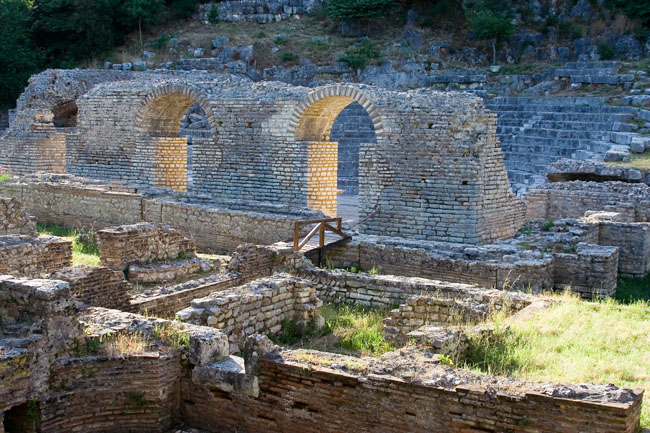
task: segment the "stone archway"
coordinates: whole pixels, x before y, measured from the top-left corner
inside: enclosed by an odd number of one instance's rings
[[[307,142],[307,206],[312,209],[320,210],[328,216],[341,216],[345,219],[358,219],[358,209],[359,197],[347,197],[348,202],[344,208],[340,208],[338,197],[340,191],[338,183],[338,143],[330,141],[332,128],[337,118],[346,107],[356,102],[366,111],[372,123],[376,138],[381,137],[383,130],[382,122],[376,108],[362,92],[355,88],[337,85],[317,89],[299,104],[292,116],[290,124],[290,133],[296,141]]]
[[[175,85],[166,85],[156,89],[143,100],[143,108],[137,113],[136,124],[138,129],[136,141],[139,148],[152,150],[149,160],[152,164],[151,171],[152,186],[167,188],[177,192],[187,192],[190,187],[192,178],[191,169],[187,162],[192,160],[188,155],[189,150],[187,137],[179,135],[181,120],[192,105],[198,104],[205,113],[209,124],[213,125],[212,111],[206,101],[194,90],[186,87]]]

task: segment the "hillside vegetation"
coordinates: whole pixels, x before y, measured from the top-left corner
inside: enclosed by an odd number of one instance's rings
[[[585,36],[594,36],[609,32],[633,35],[645,44],[650,24],[650,4],[646,0],[564,1],[559,2],[512,0],[328,0],[315,15],[268,24],[238,23],[220,23],[216,15],[209,13],[207,25],[192,17],[200,0],[0,0],[0,51],[3,61],[0,65],[0,106],[11,106],[23,89],[29,76],[45,68],[56,67],[99,66],[104,60],[117,61],[140,59],[144,49],[157,52],[156,63],[189,55],[181,51],[171,54],[165,48],[171,38],[181,39],[194,48],[210,49],[209,41],[220,35],[228,35],[233,43],[254,44],[257,63],[260,67],[297,63],[303,56],[318,64],[342,60],[354,68],[381,63],[385,55],[409,57],[414,52],[395,43],[404,37],[404,25],[427,30],[426,38],[442,36],[463,46],[476,46],[497,63],[502,47],[518,29],[529,29],[569,41]],[[600,58],[607,59],[614,55],[613,47],[604,41],[599,47]],[[593,12],[588,19],[581,15],[583,6]],[[534,8],[538,3],[550,11],[547,15]],[[370,37],[359,44],[358,37],[364,35]],[[522,44],[534,44],[525,39]]]

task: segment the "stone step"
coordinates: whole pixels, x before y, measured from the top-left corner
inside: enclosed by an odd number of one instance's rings
[[[565,63],[565,69],[594,69],[613,68],[620,69],[622,65],[619,61],[590,61],[586,62],[582,61],[576,62],[569,62]]]
[[[538,120],[567,121],[590,122],[620,122],[624,123],[631,122],[636,117],[632,114],[624,113],[580,113],[558,112],[548,112],[530,111],[526,112],[522,111],[516,112],[501,112],[497,111],[497,115],[499,119],[528,119],[538,115]]]
[[[616,85],[623,84],[629,82],[633,82],[635,77],[633,74],[620,74],[616,75],[572,75],[570,78],[571,83],[582,84],[597,84]]]

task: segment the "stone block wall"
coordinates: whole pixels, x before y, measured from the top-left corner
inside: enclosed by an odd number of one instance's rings
[[[442,299],[461,299],[471,302],[490,306],[490,308],[502,311],[518,311],[533,302],[534,297],[527,294],[490,289],[486,289],[464,284],[432,280],[414,277],[404,277],[389,275],[356,274],[340,270],[330,270],[311,267],[298,270],[298,275],[302,278],[310,281],[315,285],[318,297],[324,300],[340,303],[352,303],[376,307],[390,308],[394,305],[405,303],[414,296],[422,294]]]
[[[607,245],[617,247],[619,252],[618,263],[618,270],[623,274],[643,276],[650,271],[650,223],[622,223],[601,221],[597,223],[598,227],[598,243],[602,245]]]
[[[614,247],[609,247],[585,244],[578,244],[575,252],[554,254],[555,262],[554,280],[556,288],[570,287],[572,292],[579,293],[581,297],[589,299],[600,297],[612,297],[616,294],[618,271],[618,249]]]
[[[0,368],[0,413],[12,407],[36,398],[47,390],[50,364],[55,360],[66,355],[82,335],[82,328],[75,318],[78,312],[68,284],[62,281],[50,280],[31,280],[15,278],[7,275],[0,275]]]
[[[89,306],[111,308],[123,310],[127,310],[130,305],[129,301],[130,297],[128,292],[131,288],[130,284],[124,280],[122,272],[115,271],[105,267],[85,266],[76,266],[60,270],[51,275],[51,278],[68,282],[71,290],[72,296]]]
[[[166,431],[176,426],[180,419],[180,378],[182,374],[179,356],[171,354],[147,353],[140,355],[132,355],[113,359],[105,357],[74,359],[60,361],[52,366],[50,376],[50,386],[49,395],[41,406],[41,433],[63,433],[76,431],[91,432],[113,432],[118,433],[156,431]]]
[[[50,236],[37,238],[17,235],[13,236],[0,236],[0,274],[8,274],[21,277],[39,277],[70,266],[72,262],[72,242],[64,239]]]
[[[394,433],[415,432],[508,432],[572,433],[578,431],[588,431],[596,433],[633,433],[639,421],[642,390],[623,391],[630,399],[624,402],[611,398],[598,399],[597,394],[605,391],[605,386],[585,385],[581,390],[556,385],[534,384],[516,381],[502,388],[493,380],[488,384],[479,377],[468,374],[462,379],[446,367],[429,367],[432,373],[424,372],[425,379],[402,378],[381,372],[381,364],[367,373],[344,367],[365,363],[365,359],[324,354],[311,351],[284,351],[277,357],[261,359],[258,364],[259,378],[259,397],[254,398],[231,392],[218,391],[186,380],[182,383],[183,415],[188,425],[211,432],[243,430],[251,432],[326,432],[345,431]],[[559,394],[561,388],[567,392]]]
[[[225,203],[180,201],[163,198],[151,198],[119,184],[108,184],[104,182],[70,176],[24,177],[16,182],[7,181],[0,183],[0,194],[18,198],[29,213],[44,222],[50,222],[70,227],[85,227],[97,230],[117,225],[133,224],[144,220],[169,225],[195,241],[200,248],[230,253],[243,243],[271,244],[278,241],[290,239],[293,235],[293,221],[301,219],[312,219],[322,217],[320,212],[298,212],[285,206],[257,203],[253,205],[249,202],[234,200]]]
[[[432,244],[408,242],[404,240],[357,236],[352,242],[327,252],[327,258],[335,267],[346,267],[357,264],[363,269],[369,270],[375,267],[383,274],[425,278],[458,283],[474,284],[484,287],[513,290],[529,290],[536,292],[553,289],[553,258],[549,256],[543,257],[528,256],[515,249],[497,250],[493,252],[488,248],[484,253],[470,245],[458,245],[443,243]]]
[[[154,174],[153,185],[159,187],[168,188],[177,192],[183,192],[187,191],[188,168],[187,163],[187,139],[183,137],[153,137],[154,156],[153,165],[153,172]]]
[[[132,263],[173,259],[182,254],[194,257],[195,251],[195,244],[173,228],[163,225],[144,222],[136,224],[107,228],[97,232],[100,260],[103,265],[115,270],[122,270]]]
[[[650,222],[650,186],[643,184],[637,184],[611,181],[603,182],[573,181],[569,182],[557,182],[545,184],[530,190],[526,199],[528,204],[527,219],[545,219],[582,218],[587,211],[613,211],[622,214],[623,221],[630,222]]]
[[[21,203],[15,198],[10,198],[0,197],[0,235],[23,235],[36,236],[36,223],[35,218],[31,217],[24,209]]]
[[[321,304],[311,283],[285,274],[278,274],[272,277],[260,279],[242,286],[213,293],[206,297],[193,300],[191,306],[176,313],[180,320],[198,325],[205,325],[217,328],[228,335],[231,353],[238,352],[247,337],[254,334],[278,333],[282,328],[282,320],[287,319],[306,323],[317,316],[317,309]]]
[[[338,143],[332,142],[308,142],[308,187],[307,206],[311,209],[322,211],[326,215],[332,217],[337,217],[337,176],[338,154]]]

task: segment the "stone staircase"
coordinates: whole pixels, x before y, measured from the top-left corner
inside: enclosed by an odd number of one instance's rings
[[[486,101],[486,106],[498,114],[497,133],[502,145],[504,160],[511,182],[516,189],[520,190],[530,185],[545,182],[546,169],[554,162],[562,158],[568,158],[583,161],[597,161],[623,159],[629,156],[629,146],[640,137],[635,131],[639,127],[634,123],[640,110],[632,107],[606,105],[606,99],[597,97],[499,97]]]
[[[572,84],[596,84],[619,85],[632,82],[635,78],[633,74],[620,74],[618,73],[622,65],[620,62],[610,61],[597,61],[593,62],[572,62],[566,63],[564,68],[554,70],[554,75],[556,79],[569,79]]]

